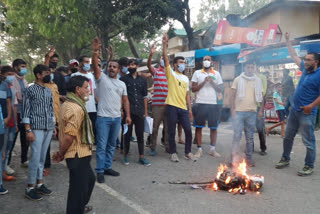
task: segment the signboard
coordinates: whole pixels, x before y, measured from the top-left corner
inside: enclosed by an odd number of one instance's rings
[[[195,51],[188,51],[186,52],[180,52],[175,54],[175,57],[180,56],[184,57],[185,58],[185,62],[186,68],[195,68]]]
[[[236,27],[231,26],[226,20],[220,20],[217,27],[215,36],[213,44],[216,45],[222,45],[228,43],[245,43],[251,46],[255,46],[259,47],[271,44],[272,43],[281,41],[282,32],[277,24],[269,24],[268,29],[265,30],[261,29],[250,28]]]

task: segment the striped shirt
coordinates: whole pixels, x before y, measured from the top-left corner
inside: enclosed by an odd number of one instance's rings
[[[22,124],[30,124],[31,129],[36,130],[54,130],[54,117],[53,112],[52,95],[51,91],[47,88],[38,84],[39,83],[35,83],[29,87],[25,89],[25,92],[23,98]]]
[[[81,143],[81,134],[82,134],[81,130],[82,124],[84,117],[84,112],[81,107],[77,104],[69,101],[68,100],[62,104],[59,116],[59,136],[60,144],[66,134],[75,137],[71,145],[67,151],[64,157],[65,159],[70,158],[74,158],[77,153],[79,158],[93,155],[89,147],[89,145]]]
[[[153,75],[154,77],[154,91],[152,99],[152,105],[155,106],[162,106],[166,105],[165,102],[166,98],[168,94],[168,86],[165,72],[160,66],[158,69],[154,69]]]

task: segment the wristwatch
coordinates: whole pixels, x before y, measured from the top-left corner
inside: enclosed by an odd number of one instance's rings
[[[31,129],[27,129],[26,132],[27,133],[29,133],[33,131]]]

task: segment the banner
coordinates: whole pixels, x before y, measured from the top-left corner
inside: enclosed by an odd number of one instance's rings
[[[195,68],[195,51],[188,51],[186,52],[180,52],[175,54],[175,57],[180,56],[184,57],[185,58],[185,62],[186,68]]]
[[[231,26],[226,20],[220,20],[217,27],[215,36],[213,44],[216,45],[222,45],[228,43],[245,43],[251,46],[255,46],[259,47],[268,45],[275,42],[280,42],[282,34],[280,29],[277,24],[269,24],[268,29],[265,30],[261,29],[250,28],[236,27]]]

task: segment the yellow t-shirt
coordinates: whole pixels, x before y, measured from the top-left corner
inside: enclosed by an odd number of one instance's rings
[[[243,80],[244,82],[245,94],[243,98],[241,99],[237,98],[237,94],[236,92],[235,107],[235,111],[244,112],[256,112],[257,106],[257,104],[255,96],[255,81],[250,81],[245,79]],[[233,89],[237,90],[240,76],[236,78],[233,83],[232,88]]]
[[[165,68],[165,70],[168,87],[168,94],[165,102],[167,105],[171,105],[182,109],[187,110],[186,101],[186,95],[189,90],[189,81],[188,77],[179,72],[173,71],[169,66]]]

